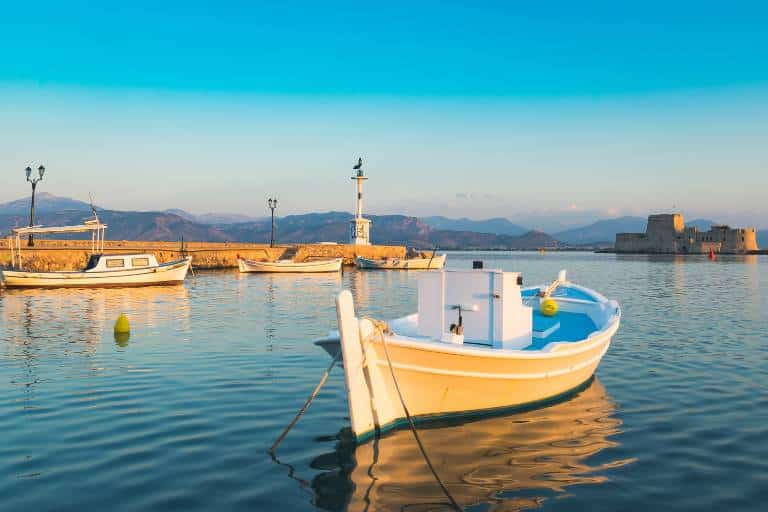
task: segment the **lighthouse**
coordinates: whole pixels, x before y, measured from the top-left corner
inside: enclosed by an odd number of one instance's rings
[[[364,174],[362,167],[363,163],[360,157],[357,164],[353,168],[357,173],[350,178],[356,181],[356,189],[357,193],[356,202],[355,217],[350,223],[350,243],[354,245],[370,245],[370,230],[371,220],[363,218],[362,206],[363,204],[363,194],[362,192],[363,182],[368,179]]]

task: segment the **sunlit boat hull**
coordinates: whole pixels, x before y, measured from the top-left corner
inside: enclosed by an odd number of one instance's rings
[[[396,270],[424,270],[441,269],[444,267],[447,255],[443,254],[434,256],[434,258],[420,258],[388,259],[376,260],[359,257],[356,259],[358,268],[365,269]]]
[[[562,301],[562,307],[576,309],[587,307],[603,308],[605,319],[603,326],[581,341],[549,344],[545,350],[512,350],[466,344],[461,345],[394,334],[382,334],[368,319],[356,319],[350,292],[342,292],[337,300],[340,340],[352,427],[352,431],[359,440],[365,439],[376,430],[384,430],[403,423],[406,417],[392,377],[393,371],[405,402],[412,416],[424,419],[457,415],[480,414],[496,410],[520,408],[546,402],[575,390],[592,377],[608,348],[620,322],[620,310],[615,302],[604,299],[604,304],[588,304],[584,301]],[[329,353],[334,353],[333,338],[318,341]],[[385,350],[384,338],[388,349],[389,359]]]
[[[170,285],[183,283],[191,263],[191,256],[186,258],[152,267],[120,270],[59,272],[34,272],[5,270],[0,272],[5,288],[51,288],[74,287],[80,288],[101,287],[130,287],[141,286]]]
[[[238,267],[240,272],[283,273],[309,273],[340,272],[343,260],[340,257],[335,259],[303,262],[295,262],[290,260],[269,262],[265,261],[256,261],[252,260],[238,259]]]

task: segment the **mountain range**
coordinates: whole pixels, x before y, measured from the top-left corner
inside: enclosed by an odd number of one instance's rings
[[[35,197],[36,201],[35,208],[36,213],[53,212],[59,212],[69,210],[90,211],[90,205],[85,202],[67,198],[55,196],[52,194],[44,192],[38,192]],[[5,203],[0,203],[0,215],[26,215],[28,219],[30,204],[30,198],[27,197]]]
[[[171,241],[183,238],[188,241],[269,242],[271,234],[271,219],[265,218],[233,223],[230,215],[208,214],[202,218],[181,210],[169,210],[158,212],[119,211],[97,208],[101,220],[108,225],[108,238],[115,240],[160,240]],[[535,231],[513,235],[442,229],[436,229],[418,218],[400,215],[368,215],[376,227],[372,233],[373,242],[379,244],[401,244],[424,249],[439,247],[445,249],[533,249],[541,247],[555,247],[559,244],[549,235]],[[337,242],[342,243],[347,240],[351,212],[327,212],[287,216],[276,219],[276,241],[286,243]],[[88,203],[54,196],[50,194],[39,194],[36,198],[36,223],[44,225],[62,225],[77,224],[90,215],[92,209]],[[28,224],[29,200],[22,199],[0,205],[0,231],[8,232],[11,228]]]
[[[594,248],[611,247],[617,232],[643,232],[646,226],[646,218],[628,216],[597,221],[589,225],[548,234],[538,230],[530,230],[505,218],[475,220],[466,218],[454,219],[438,216],[420,218],[401,215],[368,215],[373,222],[372,241],[378,244],[400,244],[425,249],[436,247],[447,249],[533,249],[544,247],[573,247]],[[158,212],[122,211],[97,208],[101,219],[109,225],[109,238],[115,240],[179,240],[182,236],[189,241],[231,241],[269,243],[272,221],[266,217],[254,217],[238,214],[212,213],[197,215],[176,208]],[[276,219],[277,240],[284,243],[343,242],[347,240],[349,225],[352,214],[347,212],[326,212],[284,216]],[[40,192],[36,197],[36,223],[47,225],[79,224],[92,210],[88,203]],[[25,198],[0,204],[0,232],[8,232],[12,227],[28,225],[29,199]],[[706,231],[715,222],[705,219],[696,219],[686,224]],[[768,230],[759,230],[757,243],[762,247],[768,246]]]
[[[196,215],[181,209],[168,209],[161,212],[177,215],[185,219],[201,224],[209,225],[224,224],[230,224],[261,221],[266,219],[266,217],[255,217],[241,214],[223,213],[208,213]]]
[[[505,218],[494,218],[483,220],[474,220],[466,218],[452,219],[441,216],[431,216],[429,217],[422,217],[421,220],[431,227],[440,230],[465,231],[469,231],[481,233],[488,233],[501,235],[518,236],[526,233],[531,230],[513,223]]]

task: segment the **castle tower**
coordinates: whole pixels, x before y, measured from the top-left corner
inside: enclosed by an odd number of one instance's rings
[[[370,229],[371,221],[362,217],[363,197],[362,191],[363,181],[368,179],[364,174],[362,167],[362,158],[359,158],[358,163],[352,168],[356,171],[356,175],[351,177],[352,180],[356,180],[357,195],[356,202],[355,217],[350,223],[350,243],[354,245],[370,245]]]

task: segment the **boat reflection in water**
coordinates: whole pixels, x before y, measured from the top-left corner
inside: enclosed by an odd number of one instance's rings
[[[95,288],[74,290],[65,288],[44,289],[34,288],[5,290],[0,297],[0,321],[9,328],[7,334],[13,345],[20,346],[40,340],[60,339],[81,344],[85,352],[95,351],[104,336],[112,337],[112,326],[120,313],[124,313],[129,317],[132,331],[137,332],[148,329],[155,329],[173,319],[179,329],[189,329],[190,309],[188,289],[183,286],[149,286],[133,288]],[[125,346],[129,339],[115,339],[118,345]]]
[[[615,407],[600,382],[594,379],[579,393],[571,399],[552,406],[527,412],[468,421],[439,422],[423,424],[418,428],[426,449],[437,471],[461,507],[488,504],[490,510],[510,511],[537,508],[548,498],[565,492],[567,487],[582,484],[598,484],[607,480],[604,471],[632,463],[634,458],[590,465],[589,459],[603,450],[618,445],[611,437],[620,433],[621,420],[614,415]],[[340,433],[335,452],[319,456],[311,462],[313,468],[326,471],[312,479],[316,505],[327,510],[450,510],[447,501],[428,469],[409,429],[399,429],[357,447],[349,430]]]

